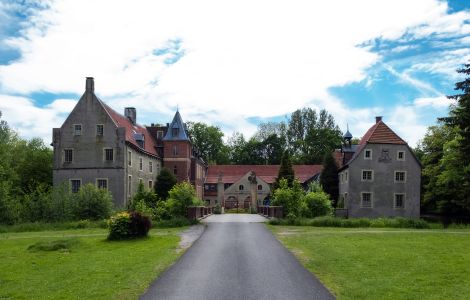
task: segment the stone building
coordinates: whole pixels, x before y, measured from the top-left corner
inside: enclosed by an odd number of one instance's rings
[[[420,191],[421,165],[406,142],[395,133],[382,121],[382,117],[377,117],[376,122],[366,133],[357,145],[351,145],[352,136],[348,130],[344,137],[345,143],[341,150],[336,152],[336,160],[340,166],[339,173],[339,205],[344,207],[343,212],[349,217],[397,217],[420,218]]]
[[[69,183],[73,192],[77,191],[83,184],[90,183],[110,191],[117,207],[124,207],[135,193],[140,182],[149,188],[153,188],[156,177],[163,166],[173,171],[180,182],[187,179],[197,187],[198,196],[202,198],[203,194],[202,182],[204,182],[206,164],[199,156],[187,135],[186,128],[178,111],[171,125],[145,127],[137,124],[137,113],[135,108],[126,108],[123,115],[116,112],[97,97],[94,92],[94,78],[87,77],[85,92],[61,127],[53,129],[53,147],[54,151],[53,172],[53,181],[55,186],[65,182]],[[174,132],[178,132],[177,136],[173,136]]]
[[[214,206],[218,204],[227,208],[248,208],[252,200],[252,182],[250,182],[250,176],[256,175],[256,199],[259,205],[265,203],[268,199],[271,192],[271,186],[275,181],[279,171],[280,165],[214,165],[208,167],[208,171],[204,188],[204,199],[208,205]],[[293,165],[295,176],[305,188],[308,183],[318,179],[322,169],[322,165]]]

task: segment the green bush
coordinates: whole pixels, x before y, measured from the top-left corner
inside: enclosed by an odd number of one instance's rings
[[[333,209],[329,197],[329,195],[324,192],[320,191],[321,192],[310,192],[305,195],[302,199],[303,204],[302,215],[303,216],[308,218],[331,215],[333,213]]]
[[[168,199],[166,200],[169,212],[172,217],[181,216],[186,216],[187,212],[187,208],[190,206],[197,205],[201,204],[199,199],[197,199],[195,190],[193,186],[188,182],[183,182],[178,184],[177,184],[170,190]]]
[[[279,183],[279,187],[274,192],[273,204],[271,205],[282,206],[285,214],[288,218],[296,218],[300,216],[301,206],[301,200],[304,194],[304,192],[298,180],[293,181],[292,187],[288,187],[288,181],[285,179],[281,179]]]
[[[154,223],[154,227],[159,228],[167,228],[180,227],[192,225],[196,224],[199,222],[197,220],[191,221],[184,217],[176,217],[164,220],[159,220]]]
[[[216,214],[221,214],[221,207],[218,203],[213,209],[213,213]]]
[[[112,217],[109,221],[109,231],[108,240],[118,240],[129,239],[147,236],[150,229],[152,225],[149,217],[140,213],[141,212],[134,211],[132,212],[122,212]]]
[[[110,192],[104,189],[98,188],[94,185],[90,183],[82,186],[78,192],[72,197],[75,202],[74,209],[74,217],[77,219],[89,219],[93,220],[104,219],[108,218],[111,214],[112,210],[112,197]]]
[[[150,209],[155,209],[157,205],[158,199],[157,195],[155,194],[153,190],[149,190],[144,187],[143,183],[139,183],[137,192],[136,193],[132,199],[128,206],[130,210],[138,210],[135,206],[146,207]],[[145,206],[142,205],[143,202]]]

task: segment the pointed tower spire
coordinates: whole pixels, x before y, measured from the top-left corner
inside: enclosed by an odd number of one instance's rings
[[[163,141],[189,141],[189,138],[186,131],[186,127],[184,123],[178,110],[177,110],[173,119],[173,120],[169,126],[166,134],[164,138],[163,137]]]

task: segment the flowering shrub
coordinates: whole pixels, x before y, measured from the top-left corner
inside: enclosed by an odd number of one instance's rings
[[[147,236],[148,232],[152,225],[149,217],[140,213],[136,211],[130,212],[124,211],[126,212],[121,212],[110,218],[109,223],[109,231],[108,240],[118,240],[135,238]]]

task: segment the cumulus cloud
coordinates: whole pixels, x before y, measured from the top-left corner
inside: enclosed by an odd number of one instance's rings
[[[252,1],[244,0],[227,3],[213,0],[191,1],[87,1],[59,0],[50,2],[50,9],[38,10],[24,22],[24,27],[19,36],[10,38],[4,42],[19,50],[22,58],[0,68],[1,110],[16,100],[16,105],[24,105],[32,115],[51,115],[47,131],[60,125],[71,102],[55,102],[40,109],[27,95],[44,90],[51,93],[83,93],[85,76],[95,76],[95,90],[101,98],[119,111],[125,106],[134,105],[147,116],[156,111],[169,117],[160,123],[168,122],[177,105],[186,119],[205,121],[221,125],[226,132],[239,131],[250,134],[256,127],[246,120],[251,117],[266,118],[286,114],[305,105],[314,105],[332,111],[342,126],[349,120],[361,131],[368,125],[364,118],[372,119],[378,108],[352,109],[327,93],[328,88],[361,81],[367,78],[367,69],[382,59],[369,48],[357,46],[376,38],[397,39],[407,33],[419,36],[438,31],[446,34],[466,32],[465,13],[447,15],[447,6],[444,2],[432,0],[364,1]],[[30,123],[10,117],[9,121],[28,135]],[[14,114],[19,112],[9,105],[9,113]],[[8,98],[9,93],[25,97]],[[147,123],[160,120],[142,120]],[[407,79],[407,74],[398,74]]]
[[[426,98],[418,98],[414,100],[414,105],[418,107],[427,107],[429,106],[435,108],[445,108],[450,107],[448,106],[455,103],[454,99],[449,99],[445,96],[438,96],[440,97]]]

